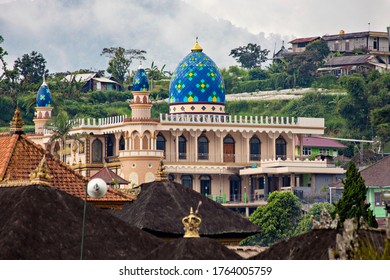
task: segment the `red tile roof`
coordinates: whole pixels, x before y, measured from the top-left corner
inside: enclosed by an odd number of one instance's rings
[[[118,175],[110,169],[106,167],[101,168],[96,174],[91,177],[91,179],[95,178],[99,178],[103,179],[106,183],[112,185],[115,183],[120,185],[123,184],[129,184],[130,182],[124,179]]]
[[[390,156],[386,156],[386,157],[382,159],[361,171],[360,173],[364,180],[367,187],[372,186],[390,186]]]
[[[77,172],[41,147],[30,140],[26,136],[17,134],[11,135],[0,135],[0,181],[2,186],[8,182],[17,181],[27,181],[32,171],[36,169],[45,154],[49,171],[49,175],[53,177],[50,182],[51,187],[62,190],[70,194],[81,198],[85,198],[85,189],[88,179]],[[134,200],[133,196],[121,193],[121,192],[109,189],[108,193],[102,198],[98,199],[88,198],[89,201],[109,207],[110,203],[117,205]]]
[[[306,147],[323,147],[342,148],[346,148],[346,146],[334,140],[330,139],[323,138],[317,137],[303,137],[303,146]],[[300,144],[299,138],[296,142],[296,145],[299,146]]]

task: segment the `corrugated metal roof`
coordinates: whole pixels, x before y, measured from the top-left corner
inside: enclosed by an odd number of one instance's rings
[[[323,147],[342,148],[346,148],[346,146],[334,140],[330,139],[315,137],[303,137],[303,146],[306,147]],[[298,144],[296,145],[300,145],[300,143],[299,138],[296,143]]]
[[[95,80],[99,82],[108,83],[112,83],[119,84],[119,83],[115,81],[104,77],[100,78],[97,77],[92,79]]]
[[[63,78],[69,82],[73,79],[78,82],[86,82],[91,79],[95,77],[98,74],[96,73],[87,73],[83,74],[71,74],[64,77],[66,78]]]
[[[374,55],[356,55],[354,56],[349,56],[333,57],[327,61],[324,65],[325,66],[331,66],[329,67],[348,65],[361,65],[366,63],[370,60],[376,60]]]

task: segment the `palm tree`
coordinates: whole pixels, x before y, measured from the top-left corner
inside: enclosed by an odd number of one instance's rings
[[[51,131],[52,135],[50,139],[51,144],[52,143],[56,141],[59,141],[62,147],[60,151],[60,157],[63,162],[66,162],[66,141],[69,137],[69,134],[75,124],[75,120],[70,118],[67,112],[63,110],[60,110],[60,111],[57,116],[56,116],[47,123],[46,127]]]

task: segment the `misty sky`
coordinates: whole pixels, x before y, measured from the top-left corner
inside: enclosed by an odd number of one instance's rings
[[[229,54],[231,49],[252,42],[270,50],[279,49],[283,39],[286,43],[294,38],[338,33],[340,29],[350,32],[373,30],[378,31],[386,31],[386,27],[390,25],[390,20],[387,14],[390,9],[390,0],[373,0],[369,1],[353,0],[329,0],[325,1],[307,0],[164,0],[157,1],[148,0],[13,0],[0,0],[0,34],[6,39],[2,46],[8,51],[7,61],[12,66],[15,59],[34,50],[43,54],[47,61],[47,67],[52,72],[85,69],[99,70],[107,68],[107,58],[99,56],[104,47],[118,46],[147,50],[146,68],[154,60],[160,67],[165,63],[168,70],[174,70],[178,63],[190,50],[197,35],[204,50],[217,64],[220,68],[235,65],[235,61]],[[136,69],[139,62],[133,62],[131,68]]]

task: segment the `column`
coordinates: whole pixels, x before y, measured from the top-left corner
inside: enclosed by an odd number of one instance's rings
[[[316,187],[315,185],[316,183],[315,174],[311,174],[311,193],[314,194],[315,194]]]
[[[295,186],[295,174],[291,174],[290,177],[290,185],[293,190]]]

